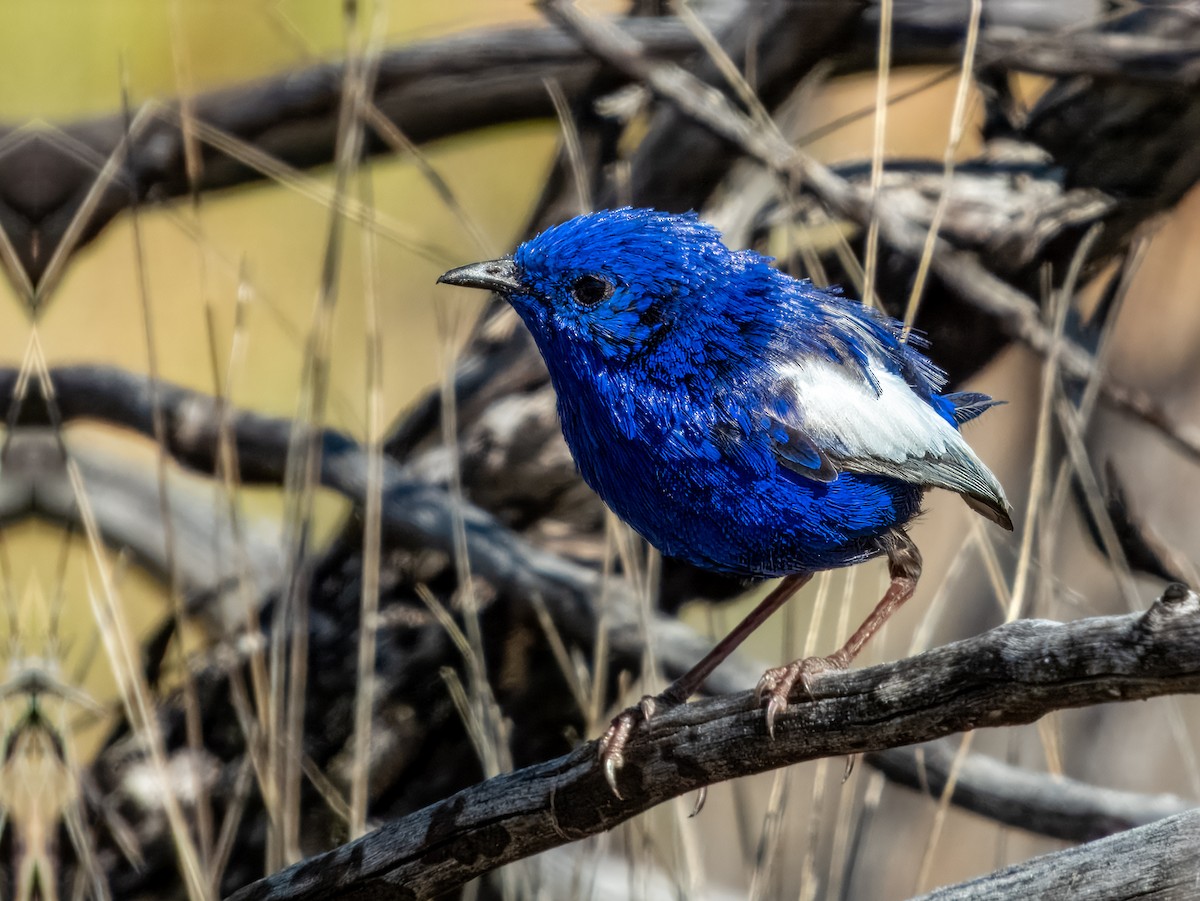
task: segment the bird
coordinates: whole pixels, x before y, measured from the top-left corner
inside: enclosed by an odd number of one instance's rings
[[[771,736],[797,682],[808,691],[821,671],[845,669],[892,612],[915,593],[922,557],[906,531],[930,487],[953,491],[987,519],[1011,531],[1013,513],[998,480],[965,441],[959,428],[999,402],[977,392],[943,393],[947,376],[926,356],[923,336],[835,289],[790,276],[754,251],[729,249],[717,229],[695,215],[627,207],[586,213],[544,230],[504,258],[459,267],[440,275],[439,283],[489,290],[506,299],[529,330],[550,374],[564,437],[583,479],[617,515],[664,555],[744,580],[782,579],[766,598],[704,658],[666,689],[617,716],[599,741],[599,759],[614,794],[626,746],[639,721],[687,700],[726,656],[815,574],[885,556],[892,581],[878,606],[847,642],[830,656],[808,658],[767,670],[755,689]]]

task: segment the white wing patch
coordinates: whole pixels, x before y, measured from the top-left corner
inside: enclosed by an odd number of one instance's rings
[[[778,366],[777,373],[779,394],[795,396],[798,422],[791,423],[828,454],[840,470],[890,476],[926,486],[944,488],[963,494],[971,505],[1003,525],[1009,507],[1000,484],[962,438],[958,431],[914,392],[903,378],[872,360],[871,371],[878,384],[879,394],[854,368],[818,357],[808,357]]]
[[[878,396],[860,374],[840,364],[817,357],[782,365],[777,371],[779,381],[794,388],[803,417],[800,427],[821,446],[844,458],[869,457],[895,462],[928,454],[941,455],[952,447],[961,446],[970,453],[958,432],[912,391],[903,379],[881,367],[871,366],[880,389]]]

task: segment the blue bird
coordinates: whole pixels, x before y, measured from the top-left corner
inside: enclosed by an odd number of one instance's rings
[[[958,492],[973,509],[1010,530],[1011,512],[1000,484],[962,438],[958,428],[996,403],[982,393],[941,393],[946,376],[921,353],[919,336],[903,337],[899,323],[850,299],[779,272],[760,254],[727,249],[718,232],[695,216],[627,208],[578,216],[522,244],[511,257],[447,271],[438,282],[492,290],[506,297],[533,335],[554,384],[564,436],[584,479],[615,512],[661,552],[707,569],[753,578],[785,577],[769,597],[698,665],[656,697],[616,718],[601,742],[601,760],[614,792],[624,747],[639,717],[650,717],[656,707],[684,703],[722,659],[815,573],[886,555],[893,582],[874,612],[839,652],[769,670],[759,682],[759,698],[767,697],[766,724],[770,734],[794,684],[827,669],[844,668],[896,607],[912,595],[920,574],[921,556],[903,528],[919,511],[924,492],[933,486]]]

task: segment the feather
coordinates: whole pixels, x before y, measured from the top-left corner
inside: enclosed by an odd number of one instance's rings
[[[874,359],[870,361],[872,380],[865,380],[849,367],[811,354],[776,368],[772,397],[792,399],[790,418],[772,431],[774,453],[786,467],[794,448],[811,448],[838,471],[885,476],[925,487],[938,487],[959,493],[975,509],[1006,528],[1012,528],[1008,504],[997,480],[969,447],[952,422],[946,420],[901,377]],[[981,405],[980,395],[972,395],[965,407],[972,412]],[[787,436],[782,442],[775,438],[776,431]]]
[[[949,402],[953,405],[953,417],[956,423],[960,425],[973,420],[992,407],[1002,405],[1007,402],[1000,400],[996,400],[985,394],[974,392],[959,392],[944,395],[942,399]]]
[[[837,467],[827,454],[823,451],[802,431],[771,417],[770,426],[772,438],[772,449],[779,464],[790,470],[810,479],[820,482],[830,482],[837,478],[839,471]]]

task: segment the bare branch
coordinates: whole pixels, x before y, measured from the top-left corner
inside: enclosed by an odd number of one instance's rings
[[[1110,520],[1122,554],[1131,570],[1149,574],[1165,581],[1194,582],[1186,576],[1191,568],[1183,554],[1173,547],[1150,525],[1129,500],[1125,485],[1113,461],[1109,460],[1105,462],[1103,486],[1104,508]],[[1081,481],[1076,477],[1072,483],[1073,491],[1080,500],[1079,507],[1089,534],[1098,550],[1107,555],[1107,547],[1092,509],[1086,502]]]
[[[165,529],[158,474],[139,461],[66,437],[66,448],[79,467],[92,510],[107,543],[130,551],[139,563],[164,582],[172,581],[171,564],[182,588],[189,597],[189,612],[202,615],[221,635],[246,623],[245,603],[260,602],[278,586],[283,571],[281,530],[277,523],[260,520],[243,521],[235,531],[227,505],[220,503],[211,485],[173,473],[169,479],[171,527]],[[21,428],[11,434],[0,474],[0,524],[18,521],[31,515],[79,526],[79,508],[66,471],[63,446],[49,429]],[[174,556],[169,555],[165,535],[173,533],[177,546]]]
[[[989,35],[980,60],[982,65],[1000,65],[1006,68],[1050,77],[1077,76],[1118,79],[1124,82],[1188,87],[1194,85],[1200,76],[1200,47],[1190,40],[1164,34],[1134,34],[1122,32],[1088,32],[1032,38],[1024,28],[1005,33],[1004,29],[996,28]]]
[[[1144,614],[1087,619],[1065,624],[1024,620],[899,662],[821,677],[811,702],[791,706],[772,740],[767,737],[762,711],[749,691],[668,710],[639,728],[627,750],[618,799],[607,787],[590,742],[567,756],[489,780],[328,853],[317,856],[236,892],[230,901],[297,901],[353,892],[359,898],[425,898],[439,895],[501,865],[606,830],[661,802],[712,783],[812,759],[881,750],[975,728],[1032,722],[1052,710],[1200,690],[1200,596],[1175,585]]]
[[[503,122],[553,117],[552,103],[543,86],[546,80],[556,82],[567,97],[618,88],[628,77],[587,57],[574,38],[555,29],[523,27],[463,33],[388,51],[381,58],[373,105],[417,144]],[[0,224],[30,282],[35,286],[102,166],[126,137],[123,116],[115,115],[42,129],[1,126]],[[1062,26],[1084,22],[1092,12],[1089,3],[1047,13],[1001,11],[1005,4],[995,3],[980,37],[980,59],[992,67],[1057,75],[1106,75],[1166,86],[1191,84],[1198,68],[1194,43],[1170,34],[1126,35]],[[289,166],[305,168],[329,163],[333,158],[337,108],[344,63],[332,62],[197,96],[188,101],[189,115],[206,129]],[[104,190],[79,237],[85,244],[133,200],[179,197],[189,190],[178,102],[165,100],[151,122],[132,139],[113,183]],[[820,2],[778,4],[788,15],[782,24],[796,41],[775,40],[802,59],[788,63],[802,73],[820,58],[829,58],[840,73],[874,67],[875,3]],[[899,4],[895,12],[896,65],[956,64],[967,19],[962,3]],[[691,31],[675,18],[630,18],[619,24],[657,59],[679,60],[699,50]],[[266,177],[264,172],[204,141],[198,190],[212,190]],[[707,26],[719,33],[748,19],[745,3],[706,4]],[[387,142],[372,135],[366,153],[390,152]],[[804,54],[791,44],[805,42]]]
[[[463,522],[472,571],[507,595],[522,602],[540,597],[563,635],[591,647],[599,613],[592,601],[601,591],[601,575],[594,570],[538,548],[518,536],[485,511],[454,496],[448,489],[420,480],[390,458],[383,459],[382,525],[389,544],[455,553],[455,522]],[[20,428],[89,419],[120,426],[151,439],[155,438],[148,378],[109,366],[64,366],[50,370],[57,410],[52,410],[38,394],[25,396],[14,424]],[[216,470],[222,419],[220,399],[160,380],[156,397],[164,412],[166,452],[181,465],[209,475]],[[283,485],[291,430],[298,427],[292,420],[236,410],[228,418],[242,481]],[[320,484],[363,506],[369,488],[367,451],[350,436],[329,428],[320,431]],[[608,591],[607,623],[609,647],[616,666],[637,670],[644,648],[636,597],[627,583],[614,579]],[[684,673],[712,644],[672,617],[657,614],[655,627],[672,640],[660,663],[669,678]],[[711,676],[707,688],[716,693],[745,686],[747,679],[733,679],[734,667],[726,667]],[[17,378],[17,370],[0,368],[0,406],[10,407]],[[21,515],[10,503],[9,518]]]
[[[1044,855],[967,882],[933,891],[918,901],[999,901],[1017,898],[1070,898],[1074,901],[1182,901],[1195,897],[1200,878],[1200,856],[1194,852],[1200,840],[1200,811],[1191,811],[1079,847]]]
[[[1120,791],[1009,765],[983,754],[971,753],[959,764],[951,803],[1000,823],[1066,841],[1089,841],[1147,824],[1195,808],[1197,804],[1170,794],[1152,795]],[[938,798],[943,793],[956,751],[944,742],[934,742],[914,748],[898,748],[866,755],[866,761],[894,782]]]
[[[391,51],[380,59],[373,104],[417,143],[505,121],[552,117],[554,111],[543,80],[553,79],[570,95],[597,79],[612,89],[626,79],[583,58],[576,41],[550,28],[517,28],[467,33]],[[13,182],[0,178],[0,226],[10,239],[19,262],[35,287],[100,171],[126,137],[124,117],[120,114],[49,129],[0,129],[0,155]],[[285,165],[308,168],[333,161],[339,100],[345,63],[327,63],[196,97],[189,102],[189,114],[208,131]],[[181,196],[191,189],[185,170],[184,136],[177,104],[163,103],[151,122],[133,137],[113,183],[107,186],[80,234],[80,246],[96,236],[111,219],[134,201]],[[196,188],[208,191],[267,177],[248,163],[249,151],[241,160],[208,142],[202,148],[202,171]],[[676,22],[640,18],[629,23],[632,30],[666,56],[674,58],[695,49],[695,40]],[[390,152],[390,147],[376,136],[365,149],[370,153]]]

